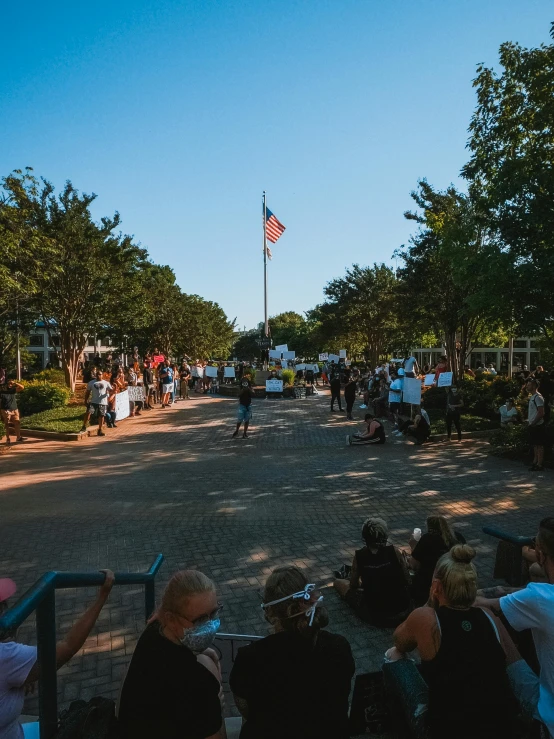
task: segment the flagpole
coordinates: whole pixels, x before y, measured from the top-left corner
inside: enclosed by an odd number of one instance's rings
[[[264,333],[267,338],[269,333],[268,328],[268,308],[267,285],[267,235],[266,231],[267,215],[266,196],[266,192],[263,190],[263,244],[264,266]]]

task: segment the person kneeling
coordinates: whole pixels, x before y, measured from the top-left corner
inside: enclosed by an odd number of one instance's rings
[[[371,413],[366,413],[364,419],[367,425],[367,429],[366,432],[347,436],[347,443],[351,445],[382,444],[386,442],[386,437],[384,428],[381,422]]]
[[[413,420],[408,420],[400,424],[398,431],[392,433],[398,437],[404,435],[412,438],[416,444],[422,444],[430,438],[431,431],[430,428],[430,420],[426,411],[421,407],[416,407],[416,414]]]

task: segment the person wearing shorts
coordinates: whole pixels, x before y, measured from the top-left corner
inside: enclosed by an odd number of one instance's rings
[[[81,432],[86,431],[86,426],[92,414],[96,413],[98,417],[98,427],[97,436],[105,436],[103,429],[104,421],[108,408],[108,397],[109,393],[112,389],[112,385],[107,381],[102,379],[102,371],[98,368],[95,372],[95,379],[88,383],[84,401],[87,408],[83,421]]]
[[[531,394],[528,407],[528,416],[529,438],[534,453],[533,462],[530,471],[543,471],[544,448],[546,444],[545,405],[544,398],[538,391],[538,381],[535,379],[530,379],[527,383],[527,389]]]
[[[17,444],[25,441],[21,435],[20,419],[19,412],[17,405],[16,393],[21,391],[25,388],[22,384],[12,381],[6,381],[6,373],[4,369],[0,369],[0,417],[6,430],[6,445],[10,447],[10,424],[14,427]]]
[[[239,404],[236,429],[232,436],[234,438],[238,436],[241,425],[244,424],[243,438],[249,438],[247,433],[250,421],[252,418],[252,409],[251,404],[253,396],[253,392],[247,379],[243,379],[241,383],[241,392],[239,396]]]
[[[367,431],[361,434],[347,435],[346,440],[348,445],[359,445],[382,444],[386,442],[386,437],[384,428],[381,422],[371,413],[367,413],[364,419],[367,425]]]
[[[160,369],[159,375],[162,385],[162,408],[169,406],[169,400],[174,388],[173,377],[173,370],[168,359],[166,359]]]

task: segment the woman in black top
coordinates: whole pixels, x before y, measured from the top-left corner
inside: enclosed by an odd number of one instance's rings
[[[388,543],[388,526],[382,518],[372,517],[365,522],[361,532],[366,546],[355,552],[349,579],[336,579],[333,586],[362,619],[379,626],[395,625],[405,618],[411,607],[409,588],[409,575],[402,555],[393,545]]]
[[[352,411],[356,396],[357,377],[351,376],[345,386],[344,391],[344,396],[346,404],[347,420],[352,420]]]
[[[213,582],[199,571],[178,571],[171,579],[164,593],[161,606],[152,618],[138,641],[122,689],[118,714],[123,739],[224,739],[225,735],[220,703],[221,673],[215,652],[210,649],[220,624],[218,616],[220,610]]]
[[[322,598],[299,568],[290,566],[275,569],[268,579],[265,589],[263,607],[267,619],[274,627],[275,633],[239,650],[230,677],[230,684],[236,704],[245,720],[239,739],[344,739],[348,738],[348,699],[355,666],[349,644],[343,637],[322,630],[328,623],[327,611],[319,605]]]
[[[444,516],[428,516],[427,521],[427,532],[422,535],[420,540],[411,539],[409,543],[412,552],[409,561],[410,567],[415,571],[412,594],[416,607],[427,603],[434,570],[439,558],[448,551],[457,543],[465,543],[464,537],[458,532],[453,531]]]
[[[431,604],[414,610],[394,634],[395,647],[386,653],[389,660],[398,659],[417,648],[421,659],[421,673],[429,689],[427,720],[430,739],[508,739],[513,737],[513,727],[517,706],[509,685],[506,669],[506,656],[512,660],[517,653],[501,622],[482,609],[472,606],[477,593],[477,574],[472,561],[476,553],[470,546],[458,544],[440,558],[434,575],[431,593]]]

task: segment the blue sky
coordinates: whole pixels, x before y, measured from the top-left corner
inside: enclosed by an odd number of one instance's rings
[[[467,128],[475,102],[471,81],[478,61],[497,66],[498,45],[509,39],[530,47],[549,41],[549,25],[554,16],[551,0],[464,0],[458,3],[441,0],[287,0],[253,1],[101,0],[94,2],[30,2],[4,5],[0,30],[0,174],[29,165],[60,188],[68,178],[82,191],[98,193],[94,216],[121,212],[124,231],[148,248],[153,261],[172,265],[182,290],[219,302],[229,316],[248,329],[263,319],[261,195],[267,189],[269,206],[288,229],[273,249],[274,258],[269,267],[269,314],[290,310],[305,311],[323,299],[322,287],[353,263],[391,262],[392,251],[407,240],[412,226],[402,218],[419,176],[441,188],[456,181],[466,157]]]

